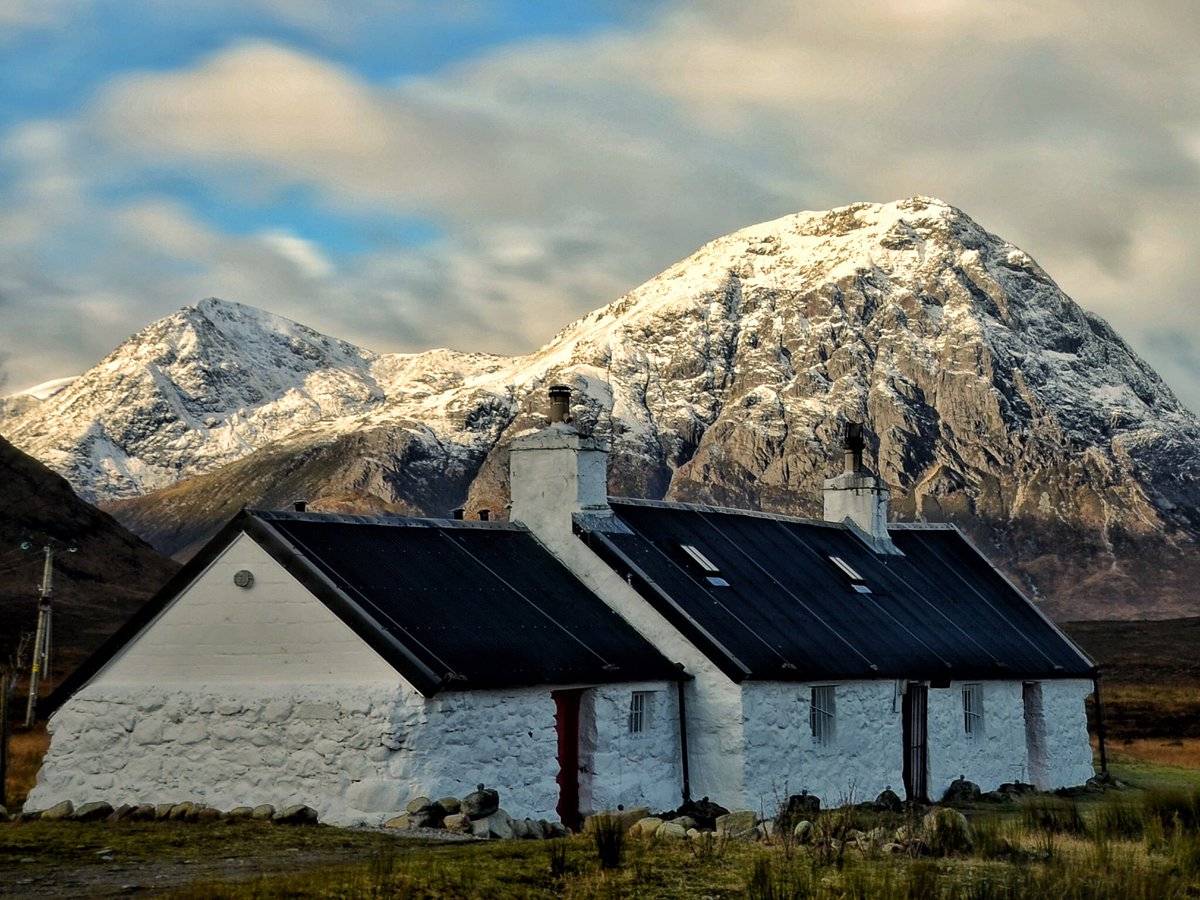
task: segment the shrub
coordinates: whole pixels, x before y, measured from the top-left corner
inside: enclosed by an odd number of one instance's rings
[[[1121,840],[1140,839],[1145,831],[1145,815],[1143,809],[1135,804],[1127,802],[1112,802],[1098,808],[1092,820],[1091,827],[1094,837]]]
[[[1169,834],[1181,828],[1188,831],[1200,831],[1200,790],[1153,790],[1146,793],[1143,798],[1143,809],[1147,818],[1157,819],[1162,825],[1165,832]]]
[[[568,843],[564,838],[550,840],[545,842],[548,859],[550,875],[557,880],[566,875],[568,867]]]
[[[1086,835],[1087,831],[1087,824],[1075,802],[1048,798],[1038,798],[1026,804],[1023,809],[1024,822],[1029,831],[1057,834]]]
[[[594,842],[601,868],[608,869],[615,869],[621,866],[625,847],[626,833],[623,823],[619,816],[605,815],[600,815],[595,818],[595,823],[592,833]]]

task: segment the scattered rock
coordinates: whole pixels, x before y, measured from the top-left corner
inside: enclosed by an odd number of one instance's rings
[[[621,829],[627,831],[642,819],[650,816],[650,808],[643,806],[626,809],[609,810],[599,811],[588,817],[584,824],[584,832],[589,833],[595,830],[596,825],[605,817],[618,819]]]
[[[413,827],[410,816],[406,813],[394,817],[384,822],[384,827],[390,829],[407,830]]]
[[[711,830],[715,828],[715,820],[720,816],[727,814],[731,811],[711,800],[706,796],[699,801],[687,801],[675,812],[664,817],[670,819],[680,816],[689,816],[695,820],[697,828],[701,830]]]
[[[628,830],[630,834],[645,837],[653,837],[664,822],[661,818],[647,816],[634,823]]]
[[[671,822],[663,822],[658,828],[654,834],[655,838],[661,840],[668,840],[672,841],[683,840],[687,839],[687,830],[681,825],[673,821]]]
[[[108,821],[113,823],[130,820],[134,818],[137,809],[136,805],[124,804],[117,807],[108,817]]]
[[[1015,802],[1015,796],[997,790],[982,793],[979,799],[983,802],[998,803],[1010,803]]]
[[[562,838],[567,837],[570,833],[569,829],[560,822],[547,822],[544,830],[547,838]]]
[[[1036,793],[1037,789],[1034,785],[1020,782],[1009,782],[1000,785],[997,789],[997,793],[1013,796],[1021,796]]]
[[[441,810],[444,815],[449,815],[456,814],[461,812],[461,801],[457,798],[451,796],[438,799],[435,804]]]
[[[453,813],[445,817],[443,821],[443,826],[446,830],[457,833],[471,833],[471,820],[465,814],[457,813]]]
[[[274,806],[270,804],[261,804],[252,809],[251,818],[255,820],[270,820],[274,818],[275,812]]]
[[[680,825],[686,830],[697,828],[699,823],[691,816],[684,815],[667,820],[671,823]]]
[[[881,852],[887,855],[897,855],[905,852],[905,848],[902,844],[894,842],[890,842],[882,845]]]
[[[196,810],[196,804],[188,801],[173,805],[168,815],[169,819],[175,821],[186,821],[190,820],[194,817]]]
[[[806,844],[811,843],[813,837],[814,827],[813,822],[806,820],[802,820],[794,826],[793,834],[796,841],[801,844]]]
[[[531,839],[538,840],[543,839],[545,835],[540,822],[527,818],[523,820],[524,832],[522,836],[525,839]]]
[[[945,807],[938,807],[929,812],[924,818],[922,823],[924,840],[935,854],[944,855],[968,851],[972,848],[973,842],[967,820],[961,812]]]
[[[820,811],[821,807],[820,798],[805,792],[789,796],[780,812],[780,817],[792,822],[804,819],[813,819]]]
[[[40,818],[43,820],[52,821],[63,820],[71,817],[74,812],[74,804],[69,800],[65,800],[41,812]]]
[[[253,816],[254,808],[247,806],[240,806],[232,809],[227,813],[227,818],[231,820],[238,820],[249,819]]]
[[[716,819],[716,832],[719,836],[735,840],[754,840],[757,820],[756,814],[750,810],[742,810],[728,813]]]
[[[197,822],[210,822],[222,819],[222,813],[217,809],[207,806],[202,806],[197,809],[194,817]]]
[[[460,811],[472,820],[488,818],[499,810],[499,795],[497,790],[487,788],[480,783],[475,791],[463,798],[460,805]]]
[[[975,802],[979,800],[982,792],[977,784],[960,777],[952,782],[943,795],[942,802],[948,804],[959,804]]]
[[[316,810],[306,805],[298,804],[284,808],[277,813],[273,821],[277,824],[290,825],[315,825],[318,821],[318,814]]]
[[[506,840],[514,838],[513,821],[506,811],[498,809],[489,816],[478,819],[472,819],[471,824],[472,833],[476,836],[481,838]]]
[[[899,796],[889,788],[885,788],[885,790],[878,795],[874,802],[875,806],[877,810],[899,813],[903,808],[903,802]]]
[[[161,803],[155,805],[155,820],[164,820],[168,819],[171,812],[175,805],[172,803]]]
[[[405,808],[407,813],[412,814],[421,813],[429,810],[433,806],[433,801],[427,797],[421,796],[409,800]]]

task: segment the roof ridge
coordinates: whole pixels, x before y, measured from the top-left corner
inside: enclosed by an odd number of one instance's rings
[[[847,527],[843,522],[831,522],[820,518],[792,516],[785,514],[739,508],[716,506],[709,504],[622,497],[608,497],[608,503],[702,512],[738,515],[764,519],[827,527],[844,531]]]
[[[397,527],[439,528],[456,528],[526,532],[530,531],[524,524],[510,521],[487,521],[392,515],[374,515],[342,513],[245,508],[245,514],[263,521],[300,521],[345,524],[379,525]]]

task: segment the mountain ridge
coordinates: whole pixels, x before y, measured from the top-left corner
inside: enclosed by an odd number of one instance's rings
[[[613,493],[705,501],[806,514],[819,512],[821,479],[836,466],[840,429],[848,418],[866,422],[880,473],[893,485],[895,510],[905,517],[955,520],[992,548],[1021,582],[1064,616],[1170,615],[1199,610],[1187,584],[1200,570],[1186,558],[1200,530],[1200,422],[1104,320],[1079,308],[1027,254],[940,200],[917,198],[786,216],[718,237],[616,301],[568,325],[536,352],[512,358],[439,349],[416,354],[377,354],[238,304],[208,299],[198,315],[217,322],[166,340],[153,324],[35,410],[0,420],[0,429],[112,506],[119,518],[173,552],[195,544],[232,501],[286,503],[298,493],[333,506],[441,513],[455,505],[503,511],[507,494],[505,444],[517,430],[541,423],[541,387],[556,379],[577,387],[575,414],[583,425],[613,440]],[[1149,565],[1161,580],[1156,597],[1140,596]],[[253,357],[262,371],[241,374]]]

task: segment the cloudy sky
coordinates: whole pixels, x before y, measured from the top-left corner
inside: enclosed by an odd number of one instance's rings
[[[257,305],[382,351],[445,345],[505,352],[530,350],[575,316],[609,301],[716,235],[790,212],[924,193],[942,197],[1032,253],[1076,300],[1111,320],[1195,410],[1200,403],[1200,5],[1192,0],[1121,2],[934,0],[769,2],[404,2],[400,0],[0,0],[0,350],[9,390],[85,369],[142,324],[210,294]]]

